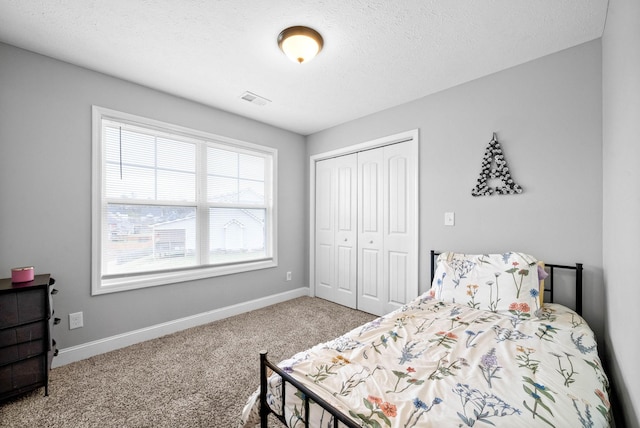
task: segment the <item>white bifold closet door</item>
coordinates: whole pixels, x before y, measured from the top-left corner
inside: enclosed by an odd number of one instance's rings
[[[417,161],[410,142],[404,142],[316,162],[316,296],[378,315],[384,314],[399,307],[417,295],[418,268],[417,263],[417,224],[416,211]]]
[[[321,161],[316,164],[316,261],[315,272],[316,296],[353,308],[357,308],[357,154],[352,154]]]

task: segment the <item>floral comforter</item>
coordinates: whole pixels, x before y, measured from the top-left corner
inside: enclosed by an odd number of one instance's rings
[[[610,423],[610,405],[608,399],[608,381],[600,362],[593,332],[581,317],[571,310],[558,304],[546,304],[533,318],[514,307],[509,316],[434,299],[426,294],[404,307],[333,340],[297,354],[279,365],[364,427],[465,427],[491,425],[502,427],[607,427]],[[285,415],[290,427],[303,426],[304,411],[300,395],[289,386],[286,398],[287,408]],[[259,397],[255,392],[245,407],[239,426],[252,427],[258,424]],[[280,377],[271,376],[268,403],[279,410],[282,397],[279,389]],[[328,426],[330,416],[319,409],[311,411],[310,426]]]

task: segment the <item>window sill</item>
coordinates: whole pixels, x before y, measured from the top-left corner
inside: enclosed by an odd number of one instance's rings
[[[277,262],[273,259],[267,259],[243,263],[218,266],[210,266],[185,270],[156,272],[147,274],[106,278],[94,278],[92,285],[92,295],[98,295],[163,285],[233,274],[275,267],[277,267]]]

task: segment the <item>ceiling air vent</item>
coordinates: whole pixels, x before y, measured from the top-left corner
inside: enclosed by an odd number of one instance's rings
[[[256,105],[261,106],[267,105],[267,104],[271,102],[271,101],[267,99],[249,91],[245,91],[240,97],[242,99]]]

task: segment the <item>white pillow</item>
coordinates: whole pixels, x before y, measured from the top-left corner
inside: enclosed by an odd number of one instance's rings
[[[478,309],[499,313],[511,314],[522,320],[532,317],[540,308],[540,285],[537,268],[537,260],[530,255],[514,252],[510,252],[502,254],[484,254],[472,255],[446,252],[439,255],[432,285],[431,293],[436,299],[465,305]]]

